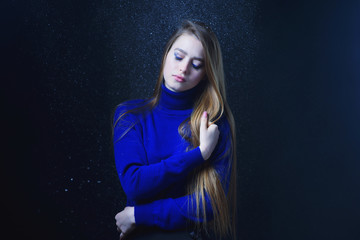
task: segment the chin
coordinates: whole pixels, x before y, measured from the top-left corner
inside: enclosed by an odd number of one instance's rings
[[[170,84],[166,83],[165,84],[166,87],[170,90],[174,92],[178,92],[185,91],[186,89],[186,87],[182,84],[184,83],[172,82]]]
[[[185,89],[181,87],[170,87],[172,86],[168,87],[168,89],[174,92],[180,92],[185,91]]]

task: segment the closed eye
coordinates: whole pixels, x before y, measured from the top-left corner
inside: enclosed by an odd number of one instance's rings
[[[176,53],[174,53],[175,59],[178,60],[182,60],[183,58],[179,55]]]
[[[192,64],[193,68],[197,70],[203,67],[202,66],[201,64],[197,65],[196,64]]]
[[[197,70],[203,67],[203,62],[197,59],[194,59],[192,62],[192,64],[193,68]]]

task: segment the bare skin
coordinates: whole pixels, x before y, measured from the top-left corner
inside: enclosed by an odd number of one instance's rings
[[[202,156],[205,160],[209,159],[218,141],[219,135],[220,133],[217,125],[209,122],[208,119],[207,112],[205,111],[201,119],[200,130],[200,146],[199,146]]]
[[[120,233],[120,240],[125,239],[128,234],[134,230],[136,226],[135,222],[134,207],[125,207],[125,209],[117,214],[115,217],[117,228],[117,229]]]

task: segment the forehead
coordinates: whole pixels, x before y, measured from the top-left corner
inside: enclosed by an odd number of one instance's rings
[[[186,52],[189,57],[204,58],[204,50],[202,45],[200,41],[193,35],[187,34],[182,34],[184,35],[180,35],[173,44],[172,49],[174,49],[178,48]]]

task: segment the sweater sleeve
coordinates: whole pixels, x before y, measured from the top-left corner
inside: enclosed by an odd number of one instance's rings
[[[116,166],[120,181],[129,202],[138,202],[153,198],[160,192],[174,183],[184,179],[190,171],[204,162],[199,147],[190,151],[177,154],[154,164],[148,164],[146,152],[143,143],[141,133],[141,127],[138,123],[139,117],[131,113],[125,115],[117,125],[116,121],[120,115],[127,110],[123,107],[118,107],[115,113],[114,120],[114,153]]]
[[[136,225],[154,227],[158,227],[167,230],[173,230],[184,229],[188,221],[195,222],[203,222],[202,209],[200,209],[200,218],[197,218],[196,214],[196,210],[195,201],[191,201],[191,196],[186,196],[175,198],[161,199],[147,204],[139,205],[135,205],[135,219]],[[208,220],[211,220],[213,216],[210,202],[208,197],[206,195],[205,199],[206,205],[206,215]]]
[[[154,226],[169,230],[185,229],[187,222],[203,222],[205,217],[201,214],[203,210],[200,203],[199,219],[196,215],[197,210],[195,201],[190,200],[195,196],[187,195],[183,197],[162,199],[147,204],[137,205],[135,207],[135,221],[137,225]],[[214,152],[209,160],[211,160],[217,172],[225,192],[227,195],[230,179],[231,159],[228,151],[231,146],[230,135],[229,129],[225,130],[223,127],[222,135]],[[213,212],[208,194],[205,191],[205,207],[207,220],[210,221],[213,217]],[[228,125],[224,127],[228,128]]]

